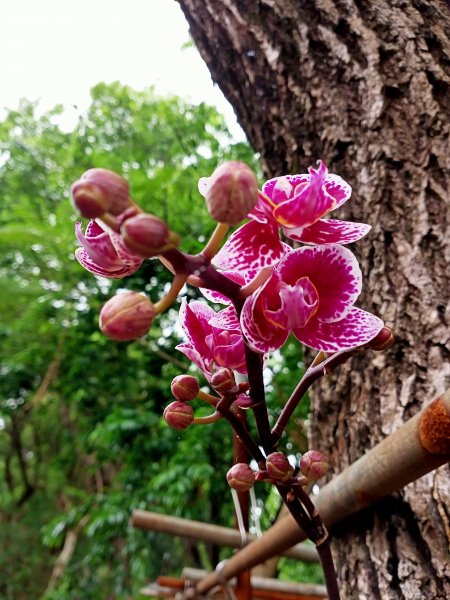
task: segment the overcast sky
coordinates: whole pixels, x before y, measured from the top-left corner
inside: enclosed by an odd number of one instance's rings
[[[112,82],[117,80],[139,90],[154,84],[156,91],[163,94],[172,92],[197,102],[204,101],[216,105],[231,125],[235,122],[233,112],[217,87],[213,85],[208,70],[194,48],[182,49],[183,44],[189,40],[188,27],[181,10],[175,0],[0,0],[0,116],[4,115],[4,108],[15,108],[22,97],[32,100],[40,99],[42,108],[47,109],[61,102],[68,108],[67,123],[73,122],[77,110],[85,108],[89,102],[89,89],[100,81]]]

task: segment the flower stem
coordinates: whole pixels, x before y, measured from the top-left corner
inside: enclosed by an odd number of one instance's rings
[[[342,364],[351,357],[361,351],[360,347],[346,350],[342,350],[323,360],[322,360],[321,352],[317,355],[312,364],[307,370],[284,407],[275,425],[272,430],[272,439],[273,447],[277,445],[288,422],[294,411],[305,394],[315,381],[324,375],[329,373],[338,366]]]
[[[120,223],[118,219],[113,215],[107,212],[107,213],[103,214],[99,220],[100,220],[109,227],[109,228],[118,233],[120,233]]]
[[[331,551],[329,535],[327,530],[321,519],[319,512],[303,487],[299,487],[297,493],[300,501],[305,507],[319,535],[319,539],[315,540],[315,543],[324,573],[328,596],[329,600],[339,600],[340,598],[335,569]]]
[[[239,293],[239,298],[244,299],[251,295],[255,291],[260,287],[268,280],[272,273],[273,269],[272,267],[267,267],[261,269],[257,275],[249,283],[242,287]]]
[[[272,439],[265,396],[265,391],[263,377],[263,372],[262,363],[263,359],[262,355],[255,353],[245,343],[245,353],[249,384],[250,382],[250,395],[255,404],[251,407],[254,414],[260,442],[264,449],[266,455],[271,453],[273,449]]]
[[[250,454],[257,462],[260,467],[265,467],[265,458],[256,442],[252,438],[247,428],[239,418],[230,410],[231,404],[230,399],[224,397],[216,406],[217,411],[229,422],[235,432]]]
[[[187,279],[186,275],[181,274],[179,275],[175,275],[170,288],[167,294],[160,300],[154,305],[155,310],[157,314],[164,312],[166,310],[174,303]]]
[[[200,254],[207,260],[210,261],[217,253],[219,249],[220,245],[223,240],[229,229],[229,225],[224,223],[218,223],[216,227],[209,240]]]
[[[201,390],[199,390],[198,394],[197,392],[197,397],[201,399],[211,405],[215,407],[220,400],[221,399]]]
[[[193,421],[193,424],[200,425],[205,425],[217,422],[218,421],[224,417],[217,411],[216,411],[210,415],[202,417],[195,417]]]

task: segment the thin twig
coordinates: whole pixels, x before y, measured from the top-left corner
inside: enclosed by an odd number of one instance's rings
[[[275,425],[272,430],[272,446],[276,447],[290,418],[307,391],[316,380],[332,371],[337,367],[362,350],[359,348],[351,348],[353,349],[339,351],[316,365],[315,360],[307,370],[282,410],[280,415]]]

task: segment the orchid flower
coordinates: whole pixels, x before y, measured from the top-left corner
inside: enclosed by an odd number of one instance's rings
[[[247,215],[251,220],[233,233],[213,261],[216,266],[225,270],[249,273],[254,276],[261,268],[277,264],[285,254],[286,247],[279,238],[280,227],[286,237],[308,244],[346,244],[356,241],[368,233],[370,226],[362,223],[354,223],[322,218],[343,204],[350,198],[351,188],[341,177],[329,173],[324,163],[319,160],[317,169],[310,167],[308,174],[282,176],[266,181],[259,195],[258,205]]]
[[[361,291],[362,276],[357,260],[349,250],[339,245],[323,245],[289,250],[275,268],[270,279],[245,301],[241,317],[242,330],[250,346],[258,352],[265,353],[280,348],[292,332],[304,344],[315,349],[330,352],[356,347],[367,343],[377,335],[384,324],[378,317],[353,306]]]
[[[209,382],[216,366],[225,367],[236,370],[242,373],[246,373],[244,344],[239,322],[234,308],[230,306],[217,313],[205,303],[200,301],[194,301],[188,304],[184,298],[180,310],[180,323],[186,335],[188,341],[176,346],[185,356],[200,368]]]
[[[143,262],[143,258],[129,251],[125,246],[120,235],[111,230],[106,231],[100,227],[96,221],[91,220],[87,226],[85,235],[83,233],[81,223],[76,223],[75,228],[76,236],[82,247],[77,248],[75,252],[75,256],[78,261],[85,269],[94,274],[113,279],[123,278],[135,272]]]

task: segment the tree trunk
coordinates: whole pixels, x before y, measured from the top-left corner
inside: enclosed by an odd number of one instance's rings
[[[314,390],[311,443],[330,454],[336,473],[397,427],[450,384],[449,342],[450,304],[449,274],[450,252],[449,156],[450,68],[450,11],[445,0],[378,1],[354,0],[179,0],[198,48],[213,77],[233,106],[252,145],[261,155],[266,176],[302,172],[319,158],[354,187],[353,198],[336,216],[371,223],[372,233],[353,247],[361,263],[366,285],[358,305],[380,315],[394,330],[398,341],[389,353],[362,354]],[[450,597],[449,538],[450,487],[447,467],[433,473],[333,530],[334,551],[343,599],[442,599]]]

